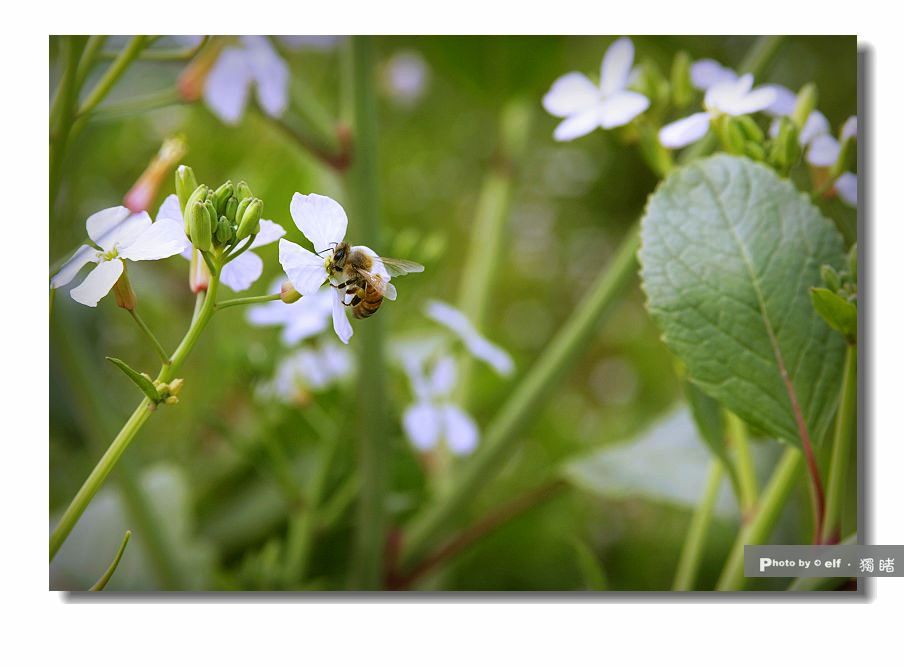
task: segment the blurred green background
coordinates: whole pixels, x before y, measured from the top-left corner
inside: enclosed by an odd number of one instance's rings
[[[381,313],[390,340],[431,329],[421,308],[431,297],[456,302],[482,182],[500,162],[500,116],[514,102],[529,110],[529,137],[510,169],[512,196],[484,334],[512,354],[518,371],[508,380],[476,365],[470,411],[483,427],[582,297],[582,287],[598,274],[658,182],[633,147],[622,144],[618,132],[599,132],[563,145],[551,139],[557,121],[539,103],[556,77],[573,70],[596,74],[609,37],[387,37],[375,39],[383,253],[424,262],[426,273],[402,280],[399,300]],[[127,526],[135,533],[110,589],[341,589],[346,587],[355,517],[353,480],[357,463],[353,441],[339,449],[323,480],[323,496],[333,513],[316,530],[302,576],[283,578],[280,570],[290,524],[304,517],[305,507],[295,492],[312,486],[328,438],[341,439],[356,393],[350,382],[315,396],[310,409],[260,399],[254,392],[287,353],[276,329],[252,328],[239,307],[217,315],[180,374],[187,380],[178,406],[149,421],[63,549],[51,572],[51,588],[89,587],[108,564]],[[265,215],[285,227],[291,240],[302,240],[288,213],[294,191],[345,198],[341,176],[318,162],[260,114],[249,112],[237,127],[226,127],[200,103],[172,105],[140,113],[103,113],[104,105],[66,152],[60,193],[51,216],[49,261],[63,259],[83,240],[87,215],[120,202],[168,135],[182,134],[189,148],[184,160],[204,183],[245,179],[265,203]],[[419,586],[447,590],[668,590],[690,515],[690,508],[635,494],[606,498],[569,487],[496,530]],[[550,479],[564,460],[639,433],[682,398],[673,360],[645,312],[636,283],[618,305],[574,369],[524,433],[519,453],[471,505],[471,519]],[[104,357],[118,356],[151,373],[159,364],[126,313],[107,297],[93,310],[71,301],[68,286],[55,295],[50,345],[50,505],[52,516],[63,509],[141,396]],[[819,87],[819,106],[835,127],[857,111],[855,38],[787,38],[759,81],[783,84],[795,90],[811,80]],[[167,348],[175,345],[186,328],[193,306],[184,259],[129,265],[141,313]],[[387,381],[392,458],[388,510],[399,527],[431,492],[419,460],[400,427],[401,413],[413,396],[403,373],[390,366]],[[327,48],[286,49],[293,84],[339,118],[341,40]],[[753,42],[749,37],[633,37],[638,62],[651,61],[666,73],[679,49],[735,67]],[[185,63],[139,61],[130,68],[103,105],[173,88]],[[701,588],[712,587],[737,530],[731,514],[715,522],[698,579]],[[417,100],[401,99],[390,83],[393,59],[403,53],[422,58],[427,80]],[[247,294],[263,294],[280,272],[275,245],[261,250],[265,274]],[[788,536],[796,536],[807,507],[804,488],[782,525]],[[50,39],[51,91],[59,76],[59,39]],[[168,177],[149,212],[173,190]],[[669,461],[648,459],[651,472]]]

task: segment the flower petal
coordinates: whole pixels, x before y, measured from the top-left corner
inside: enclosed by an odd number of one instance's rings
[[[693,86],[699,90],[707,90],[714,85],[726,82],[734,82],[737,78],[737,74],[732,70],[724,66],[712,59],[701,59],[693,63],[691,67],[691,78]]]
[[[799,136],[799,141],[802,146],[807,146],[818,136],[830,134],[831,128],[829,121],[820,111],[814,110],[809,115]]]
[[[437,300],[431,300],[427,305],[426,312],[427,316],[440,324],[444,325],[459,337],[472,356],[488,364],[501,375],[509,375],[514,369],[514,364],[507,352],[482,336],[462,312],[448,304]]]
[[[171,194],[164,199],[158,211],[155,220],[170,219],[184,224],[183,216],[177,195]]]
[[[271,244],[284,236],[286,232],[282,226],[267,219],[260,219],[260,231],[255,238],[254,242],[251,244],[250,249],[258,248],[265,245]]]
[[[149,215],[145,212],[133,213],[127,208],[123,206],[115,206],[98,212],[90,216],[85,223],[89,238],[106,251],[112,250],[115,245],[123,246],[128,245],[150,226],[151,222]]]
[[[353,334],[353,331],[348,318],[347,309],[341,298],[340,291],[336,288],[333,300],[332,309],[332,316],[334,331],[342,342],[347,345]]]
[[[464,410],[454,405],[448,404],[441,407],[446,442],[450,450],[456,454],[462,455],[470,453],[476,448],[479,438],[479,430],[473,419]]]
[[[321,252],[342,241],[346,232],[348,221],[345,211],[339,203],[328,197],[316,194],[306,196],[295,192],[290,207],[290,212],[297,227],[313,245],[315,252]]]
[[[722,109],[732,115],[741,115],[753,113],[766,110],[775,102],[777,94],[773,87],[764,86],[755,89],[738,98],[726,107]]]
[[[857,175],[850,172],[845,172],[835,181],[835,188],[840,199],[849,205],[856,208],[858,199],[858,184]]]
[[[603,96],[611,95],[626,88],[634,59],[634,47],[632,41],[628,38],[620,38],[611,44],[607,50],[602,61],[601,70],[600,90]]]
[[[120,257],[134,261],[157,260],[181,253],[190,245],[184,233],[183,225],[175,220],[165,219],[151,225],[137,238],[130,244],[122,248],[119,252]]]
[[[840,146],[837,140],[830,135],[825,134],[816,137],[811,143],[806,155],[807,162],[813,166],[822,167],[828,167],[834,165],[838,158],[840,151]]]
[[[650,104],[648,98],[639,93],[631,91],[621,91],[606,98],[599,107],[600,115],[600,124],[605,130],[625,125],[647,109]]]
[[[442,415],[438,409],[428,402],[418,402],[406,409],[403,416],[403,427],[409,440],[418,450],[425,451],[433,448],[438,444],[440,436]]]
[[[843,141],[850,137],[856,137],[858,130],[858,120],[857,116],[850,116],[845,122],[842,127],[841,134],[841,140]]]
[[[555,140],[560,141],[569,141],[585,135],[600,127],[600,109],[598,104],[588,109],[568,117],[556,127],[553,135]]]
[[[558,78],[552,85],[550,89],[543,98],[542,103],[545,110],[556,117],[565,117],[574,114],[594,105],[600,99],[600,91],[586,75],[576,72],[570,72]]]
[[[674,149],[686,146],[702,138],[709,131],[710,117],[707,112],[700,112],[673,122],[661,128],[659,135],[659,140],[664,147]]]
[[[236,292],[247,290],[260,276],[263,270],[263,262],[259,256],[250,250],[243,253],[224,266],[221,272],[221,282],[231,289]]]
[[[97,255],[98,251],[93,247],[86,245],[82,245],[62,266],[56,274],[51,279],[50,287],[54,289],[64,286],[71,282],[75,277],[83,266],[92,261],[97,262]]]
[[[793,113],[796,103],[796,94],[786,87],[776,84],[768,84],[761,87],[761,89],[773,90],[775,97],[774,101],[764,110],[769,114],[773,116],[789,116]]]
[[[257,97],[262,109],[271,117],[280,117],[288,106],[289,69],[287,65],[271,45],[266,37],[258,36],[244,36],[242,40],[245,47],[247,62],[256,85]]]
[[[203,96],[208,108],[226,125],[236,125],[240,120],[246,107],[253,75],[244,49],[229,47],[224,49],[205,79]]]
[[[279,244],[279,261],[295,289],[304,296],[310,296],[316,293],[327,279],[327,273],[323,259],[299,245],[281,238]]]
[[[437,397],[446,396],[450,394],[454,388],[457,374],[455,360],[449,356],[444,356],[435,363],[429,382],[429,391],[431,396]]]
[[[89,273],[81,284],[70,291],[70,296],[76,301],[90,307],[95,307],[100,299],[110,291],[123,272],[124,268],[124,261],[117,259],[101,262]]]

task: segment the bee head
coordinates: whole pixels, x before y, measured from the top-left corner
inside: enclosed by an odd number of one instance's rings
[[[343,269],[348,255],[349,247],[347,243],[341,243],[336,245],[333,254],[331,263],[335,270],[342,271]]]

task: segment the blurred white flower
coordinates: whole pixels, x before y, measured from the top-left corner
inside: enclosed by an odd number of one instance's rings
[[[347,348],[331,342],[327,342],[318,348],[305,348],[294,352],[279,362],[273,379],[261,387],[261,394],[266,398],[275,398],[289,402],[303,402],[309,393],[324,391],[350,376],[354,368],[354,358]]]
[[[326,35],[282,35],[276,38],[287,46],[293,49],[308,49],[318,51],[329,51],[333,49],[340,43],[343,38],[342,36]]]
[[[285,235],[285,231],[282,226],[267,219],[260,219],[261,230],[249,248],[236,258],[228,263],[221,269],[220,282],[236,292],[247,290],[260,276],[263,270],[263,260],[252,250],[273,243]],[[161,205],[157,215],[157,220],[166,219],[175,220],[183,224],[183,217],[178,198],[175,194],[170,194]],[[186,237],[187,246],[180,254],[191,262],[193,253],[199,252],[192,248],[190,242]],[[196,269],[206,271],[206,265],[200,257],[195,257],[195,263]],[[184,236],[184,223],[181,228]]]
[[[421,360],[409,356],[404,366],[415,396],[415,402],[406,409],[403,416],[403,427],[408,438],[417,449],[423,451],[434,449],[443,444],[452,452],[460,455],[469,453],[476,447],[479,439],[479,429],[469,414],[452,402],[450,397],[456,382],[456,369],[454,359],[445,355],[435,363],[428,375]]]
[[[856,173],[846,172],[839,176],[835,183],[835,189],[840,199],[849,205],[856,208],[858,201],[858,181]]]
[[[691,77],[692,85],[699,90],[704,91],[717,84],[737,81],[738,75],[733,70],[720,64],[716,60],[707,58],[695,61],[691,66]]]
[[[288,106],[289,78],[289,67],[264,36],[245,35],[225,46],[216,45],[201,52],[185,71],[179,81],[179,88],[184,98],[192,102],[202,96],[207,106],[226,125],[237,125],[244,114],[252,88],[263,112],[272,117],[280,117]]]
[[[627,89],[634,59],[634,47],[630,39],[622,38],[615,41],[607,50],[602,61],[600,84],[596,85],[584,74],[576,72],[567,73],[556,80],[543,99],[543,106],[550,114],[565,119],[554,131],[554,138],[559,141],[569,141],[588,134],[597,128],[610,129],[627,124],[649,107],[649,100],[644,95]]]
[[[316,252],[310,251],[295,243],[281,239],[279,245],[279,260],[295,289],[305,297],[318,291],[329,278],[327,267],[331,262],[336,248],[343,240],[347,227],[347,216],[342,206],[331,198],[317,194],[303,195],[295,192],[290,207],[291,215],[297,227],[312,244]],[[341,341],[347,344],[353,333],[348,317],[346,305],[339,289],[333,289],[333,299],[332,310],[334,330]],[[373,262],[370,272],[381,277],[388,284],[392,278],[374,251],[366,246],[353,246],[349,252],[361,251],[371,255]],[[393,298],[394,291],[385,293],[386,298]]]
[[[831,135],[830,127],[827,120],[821,131],[814,136],[809,143],[809,149],[806,155],[807,163],[817,167],[829,167],[835,164],[839,156],[842,142],[851,137],[857,137],[857,116],[852,116],[847,119],[842,127],[840,141]],[[803,137],[801,143],[803,144]]]
[[[289,305],[279,300],[250,307],[247,312],[247,321],[256,326],[282,326],[281,339],[285,345],[291,346],[327,330],[331,316],[333,300],[332,288],[326,287]],[[283,279],[279,279],[272,285],[269,293],[279,293]]]
[[[142,261],[163,259],[182,252],[188,243],[181,223],[172,219],[159,219],[154,224],[146,212],[133,213],[125,206],[115,206],[91,215],[86,222],[88,236],[97,246],[82,245],[51,279],[51,287],[55,289],[64,286],[72,281],[82,267],[91,262],[98,264],[85,278],[80,285],[70,291],[70,296],[77,302],[93,307],[111,290],[125,270],[124,260]]]
[[[426,306],[425,313],[432,320],[444,326],[455,334],[461,340],[472,356],[488,364],[500,375],[509,376],[514,370],[514,363],[510,355],[504,350],[483,337],[463,313],[450,305],[437,300],[430,300]]]
[[[385,88],[390,97],[404,106],[412,106],[420,100],[426,91],[430,77],[430,71],[424,58],[417,51],[399,51],[391,56],[385,64],[383,81]]]
[[[776,91],[766,86],[753,89],[753,76],[748,73],[734,80],[724,80],[714,84],[706,90],[704,98],[704,110],[673,122],[660,129],[659,136],[660,142],[667,148],[681,148],[697,141],[707,134],[712,120],[722,115],[739,116],[765,110],[776,100]]]

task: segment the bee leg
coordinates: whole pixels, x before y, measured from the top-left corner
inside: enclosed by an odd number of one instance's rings
[[[355,286],[348,289],[346,294],[353,296],[350,302],[345,305],[352,307],[358,305],[362,300],[364,296],[364,290],[359,287]]]

